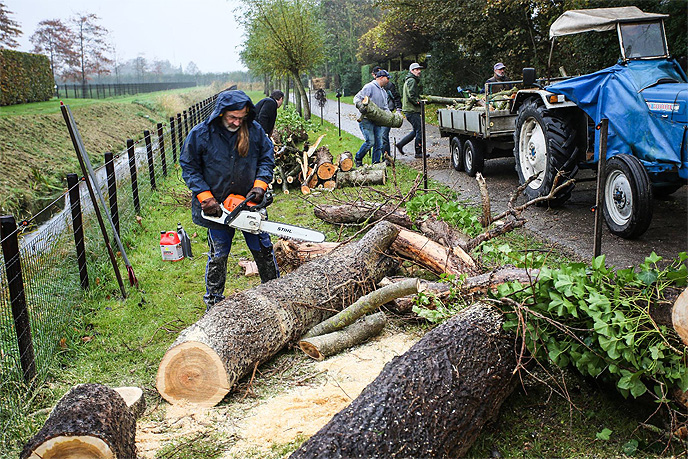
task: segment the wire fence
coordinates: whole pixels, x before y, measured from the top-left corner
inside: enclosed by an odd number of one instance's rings
[[[68,174],[68,189],[49,206],[27,220],[18,222],[10,215],[0,217],[0,237],[2,258],[0,264],[0,450],[6,450],[10,439],[25,438],[30,434],[29,407],[57,363],[69,337],[72,323],[85,290],[97,283],[93,280],[108,268],[105,246],[85,182],[86,178],[76,174]],[[119,153],[105,153],[105,164],[95,172],[118,235],[124,238],[131,233],[157,186],[172,172],[181,152],[182,144],[191,128],[204,120],[212,113],[218,94],[189,107],[164,124],[158,123],[154,131],[144,131],[144,138],[139,141],[127,140],[127,148]],[[65,206],[56,215],[50,216],[51,209],[63,202]],[[37,230],[29,230],[42,221]]]
[[[96,99],[124,95],[130,95],[160,91],[193,87],[197,86],[196,82],[161,82],[159,83],[124,83],[102,84],[65,84],[55,85],[55,94],[57,98],[84,98]]]

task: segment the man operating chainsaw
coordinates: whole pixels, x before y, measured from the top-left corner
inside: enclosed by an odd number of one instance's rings
[[[182,169],[182,177],[193,193],[192,202],[192,218],[194,223],[207,228],[209,249],[205,275],[206,293],[203,298],[208,308],[223,299],[227,269],[227,261],[235,231],[233,227],[204,218],[203,214],[212,217],[220,217],[224,214],[222,205],[238,196],[239,200],[245,197],[256,203],[261,203],[273,176],[274,162],[273,144],[258,123],[254,121],[256,115],[253,103],[243,91],[231,90],[220,93],[213,113],[206,120],[193,128],[185,141],[179,161]],[[248,246],[255,260],[262,283],[280,277],[269,235],[264,232],[255,234],[242,230]]]

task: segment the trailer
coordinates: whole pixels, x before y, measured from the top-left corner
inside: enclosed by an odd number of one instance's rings
[[[508,109],[499,110],[491,109],[492,95],[489,87],[494,83],[487,83],[485,105],[479,109],[466,110],[446,108],[438,110],[438,123],[441,137],[448,137],[450,142],[451,162],[455,170],[464,171],[470,176],[474,176],[478,172],[482,172],[485,159],[508,157],[513,156],[515,123],[517,115]],[[510,83],[519,83],[515,81]]]

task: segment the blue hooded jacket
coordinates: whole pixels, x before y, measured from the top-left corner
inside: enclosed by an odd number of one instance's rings
[[[255,120],[256,113],[252,100],[242,91],[233,90],[222,92],[218,97],[215,109],[207,119],[193,128],[186,139],[179,160],[184,181],[193,193],[192,202],[192,218],[194,223],[204,227],[221,229],[226,227],[202,218],[200,202],[197,198],[199,193],[210,191],[217,201],[221,203],[231,194],[246,196],[253,187],[255,180],[260,180],[268,184],[272,182],[274,165],[274,147],[262,128]],[[249,150],[246,157],[240,157],[236,148],[238,132],[231,132],[223,126],[221,116],[226,111],[240,110],[247,106],[249,108],[246,120],[249,130]]]

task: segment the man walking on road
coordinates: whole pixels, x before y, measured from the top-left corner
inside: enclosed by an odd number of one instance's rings
[[[372,164],[380,163],[384,146],[383,136],[384,132],[384,127],[376,124],[365,117],[365,113],[362,112],[362,116],[359,122],[360,129],[364,137],[364,142],[355,156],[355,163],[357,167],[362,166],[362,161],[364,157],[371,148],[373,149],[372,158]],[[366,84],[354,97],[354,102],[357,108],[361,109],[363,99],[366,97],[382,110],[389,112],[388,103],[388,93],[384,88],[389,81],[389,73],[385,70],[379,70],[376,74],[374,80]]]
[[[390,80],[384,88],[388,94],[388,107],[390,111],[396,110],[401,111],[402,109],[402,103],[401,96],[393,82]],[[389,127],[383,127],[382,135],[383,141],[383,153],[387,153],[391,154],[391,152],[389,136],[391,128]],[[379,66],[374,66],[372,72],[373,79],[380,70],[384,70]]]
[[[412,63],[409,68],[409,73],[405,80],[402,93],[402,110],[404,114],[413,127],[412,131],[401,139],[395,146],[400,154],[404,155],[403,147],[415,139],[414,143],[415,151],[415,158],[422,158],[422,144],[421,146],[422,132],[421,110],[420,103],[421,85],[420,76],[422,68],[419,63]]]

